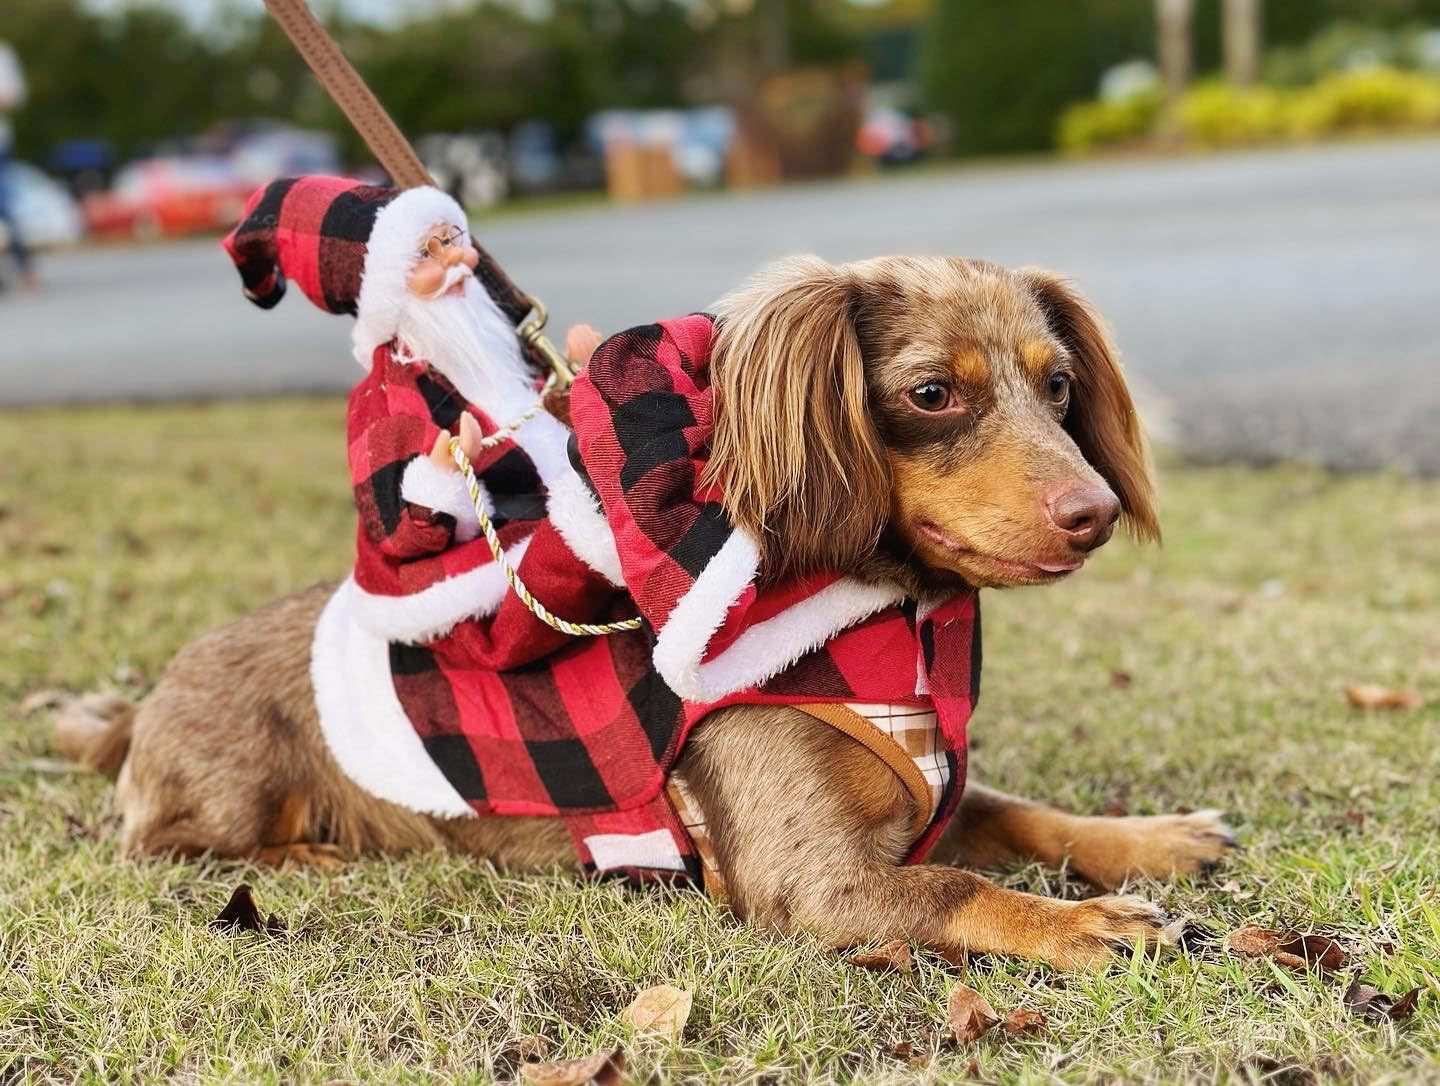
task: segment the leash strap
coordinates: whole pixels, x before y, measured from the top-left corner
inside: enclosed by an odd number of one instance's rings
[[[417,153],[324,27],[317,21],[304,0],[264,0],[267,9],[389,176],[403,189],[431,185],[433,181]],[[487,292],[514,325],[532,365],[541,372],[552,372],[563,389],[573,380],[574,373],[567,360],[542,334],[547,314],[542,304],[519,289],[494,259],[476,243],[479,259],[475,273]]]

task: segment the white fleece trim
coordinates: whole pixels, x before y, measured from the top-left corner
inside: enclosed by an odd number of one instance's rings
[[[653,653],[654,666],[674,692],[687,700],[705,703],[765,682],[846,628],[904,597],[897,586],[868,585],[851,579],[838,581],[773,617],[746,629],[732,644],[711,660],[702,662],[706,647],[723,622],[727,612],[754,578],[758,569],[758,546],[750,535],[737,529],[674,608],[660,632]]]
[[[689,701],[717,701],[735,691],[765,683],[807,653],[815,650],[843,630],[904,598],[904,593],[890,585],[867,585],[856,580],[840,580],[745,631],[713,660],[700,661],[719,622],[701,639],[705,625],[680,608],[690,601],[688,594],[675,609],[655,645],[655,668],[675,692]]]
[[[579,474],[572,469],[568,474],[555,481],[549,488],[547,510],[549,519],[574,554],[617,587],[624,587],[623,575],[613,533],[595,497]]]
[[[346,580],[327,604],[318,621],[311,649],[310,672],[321,729],[330,750],[345,775],[370,794],[421,813],[443,817],[475,817],[475,811],[456,791],[430,757],[394,693],[387,640],[370,635],[356,619],[354,612],[358,589],[352,578]]]
[[[459,542],[467,542],[479,535],[479,522],[464,478],[457,470],[444,470],[424,455],[415,457],[407,466],[401,480],[401,497],[407,502],[454,517],[456,521],[455,539]],[[488,514],[494,516],[494,505],[486,489],[481,483],[480,490],[482,504]]]
[[[356,585],[352,610],[356,621],[362,624],[371,635],[386,641],[418,643],[441,637],[463,619],[492,613],[499,605],[510,588],[498,564],[489,562],[483,565],[436,583],[416,593],[399,596],[373,594]],[[530,540],[529,536],[503,553],[513,568],[519,566]]]
[[[438,222],[451,223],[466,229],[466,243],[469,239],[466,215],[456,201],[443,191],[429,186],[406,190],[392,200],[378,213],[367,242],[363,273],[356,303],[357,319],[352,335],[353,353],[362,368],[369,370],[375,348],[390,341],[396,334],[400,315],[408,290],[406,280],[418,258],[420,237],[424,231]]]
[[[671,832],[662,828],[639,834],[594,834],[584,838],[584,844],[590,850],[596,869],[602,871],[631,866],[650,869],[684,871],[685,865]]]

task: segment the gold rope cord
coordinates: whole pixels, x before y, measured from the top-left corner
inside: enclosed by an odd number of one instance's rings
[[[499,537],[485,508],[479,482],[472,466],[457,437],[452,437],[449,444],[450,455],[463,475],[480,527],[495,561],[499,566],[511,588],[530,611],[545,624],[556,630],[571,636],[602,636],[640,628],[642,621],[640,617],[604,624],[575,623],[556,616],[535,599],[506,558]],[[504,427],[491,437],[496,437],[503,432],[513,433],[513,429],[522,423],[523,419]]]

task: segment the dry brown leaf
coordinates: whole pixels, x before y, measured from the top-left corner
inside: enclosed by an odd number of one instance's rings
[[[1017,1009],[1010,1012],[1002,1022],[1002,1029],[1009,1035],[1040,1033],[1045,1031],[1048,1023],[1045,1015],[1039,1011],[1023,1009]]]
[[[252,888],[247,884],[240,884],[233,892],[225,907],[217,917],[211,922],[211,926],[224,930],[260,932],[271,934],[285,930],[287,925],[277,914],[272,913],[268,919],[263,916],[254,899]]]
[[[947,1017],[958,1043],[967,1044],[976,1040],[1001,1020],[998,1015],[981,994],[962,984],[956,984],[952,990],[947,1003]]]
[[[593,1082],[603,1086],[621,1083],[625,1062],[623,1049],[617,1048],[612,1051],[602,1051],[575,1060],[535,1062],[524,1063],[520,1067],[521,1076],[528,1082],[543,1086],[581,1086]]]
[[[1274,929],[1263,928],[1255,925],[1246,925],[1228,934],[1223,945],[1227,951],[1247,957],[1269,957],[1278,949],[1282,933]]]
[[[664,1036],[678,1041],[688,1019],[693,1004],[693,991],[664,984],[642,990],[630,1005],[620,1015],[621,1020],[638,1032]]]
[[[1339,942],[1330,936],[1318,933],[1302,933],[1264,928],[1254,925],[1247,925],[1232,932],[1225,940],[1225,948],[1230,952],[1250,957],[1267,957],[1286,968],[1302,972],[1313,965],[1323,974],[1328,975],[1343,967],[1349,958],[1348,953]]]
[[[1345,689],[1346,698],[1351,706],[1362,709],[1411,709],[1420,707],[1423,703],[1421,696],[1413,691],[1394,689],[1372,684],[1352,684]]]
[[[1324,974],[1333,973],[1344,965],[1349,957],[1347,951],[1332,937],[1317,933],[1303,934],[1287,932],[1283,937],[1278,948],[1277,961],[1280,953],[1301,958],[1301,968],[1314,964]]]
[[[1112,669],[1110,672],[1110,680],[1111,684],[1114,688],[1123,690],[1128,689],[1133,685],[1134,680],[1132,674],[1126,671],[1119,669]]]
[[[911,972],[913,965],[913,954],[908,940],[893,940],[873,952],[850,955],[845,959],[851,964],[864,968],[877,971],[898,971],[904,973]]]
[[[1380,992],[1375,988],[1356,980],[1350,984],[1343,996],[1344,1005],[1356,1016],[1372,1021],[1400,1021],[1410,1017],[1415,1012],[1422,989],[1416,988],[1397,998],[1393,998]]]

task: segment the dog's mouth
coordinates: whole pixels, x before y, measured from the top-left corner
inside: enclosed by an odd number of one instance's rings
[[[964,545],[934,522],[923,520],[916,524],[917,531],[929,542],[955,558],[963,575],[982,574],[990,584],[1019,586],[1052,583],[1081,568],[1084,559],[1044,560],[1026,562],[1004,559],[982,553]]]

